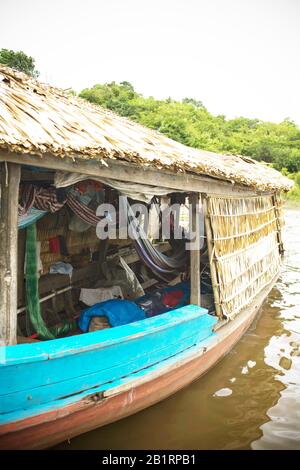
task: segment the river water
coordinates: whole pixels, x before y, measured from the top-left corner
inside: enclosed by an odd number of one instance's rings
[[[166,400],[126,419],[80,436],[56,447],[62,449],[232,449],[300,449],[300,233],[300,211],[288,210],[286,214],[285,241],[286,252],[282,274],[263,307],[260,316],[247,333],[227,356],[209,372],[192,385]]]

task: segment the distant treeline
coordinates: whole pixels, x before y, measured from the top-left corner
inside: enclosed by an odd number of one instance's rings
[[[300,128],[293,122],[287,119],[279,124],[241,117],[233,119],[226,119],[224,115],[215,116],[208,111],[201,101],[197,101],[191,98],[186,98],[181,101],[176,101],[170,98],[159,100],[152,97],[146,97],[136,92],[129,82],[113,83],[98,84],[89,89],[82,90],[80,96],[91,102],[98,104],[151,128],[155,129],[173,139],[189,146],[224,153],[241,154],[270,163],[277,169],[286,173],[295,173],[300,171]]]

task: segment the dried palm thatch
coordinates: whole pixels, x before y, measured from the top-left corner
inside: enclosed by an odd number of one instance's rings
[[[207,197],[207,235],[210,239],[210,247],[211,266],[215,287],[215,296],[219,313],[227,317],[232,318],[250,303],[257,296],[260,291],[270,283],[279,271],[281,263],[280,249],[282,220],[280,214],[280,202],[273,196],[261,196],[259,197],[247,197],[242,199],[214,197]]]
[[[78,98],[69,96],[61,90],[42,84],[21,73],[0,65],[0,151],[3,150],[25,154],[42,155],[47,153],[62,158],[96,159],[104,164],[106,159],[115,159],[124,160],[146,167],[150,166],[175,172],[186,172],[211,176],[244,185],[261,191],[270,190],[289,190],[293,183],[278,172],[247,157],[232,155],[221,155],[188,147],[172,140],[163,135]]]

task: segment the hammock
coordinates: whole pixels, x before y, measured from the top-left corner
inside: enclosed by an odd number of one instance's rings
[[[188,254],[185,249],[185,240],[181,240],[179,244],[176,239],[176,254],[173,256],[168,256],[162,253],[154,247],[147,237],[142,227],[139,223],[136,217],[135,217],[128,201],[127,200],[127,205],[129,228],[129,234],[133,240],[133,243],[138,254],[144,262],[157,276],[166,281],[173,277],[179,271],[184,271],[188,263]],[[170,240],[171,247],[174,240]]]
[[[82,220],[87,223],[91,225],[96,226],[101,219],[102,221],[102,218],[96,216],[94,211],[87,206],[76,199],[76,197],[69,193],[66,203],[71,210]]]

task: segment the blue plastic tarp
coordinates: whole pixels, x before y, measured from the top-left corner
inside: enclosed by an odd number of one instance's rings
[[[142,320],[146,318],[144,311],[132,301],[120,299],[111,299],[106,301],[98,303],[87,309],[82,312],[78,321],[78,325],[80,329],[84,332],[88,331],[90,322],[93,317],[98,316],[106,316],[109,322],[112,327],[123,325],[140,320]]]

